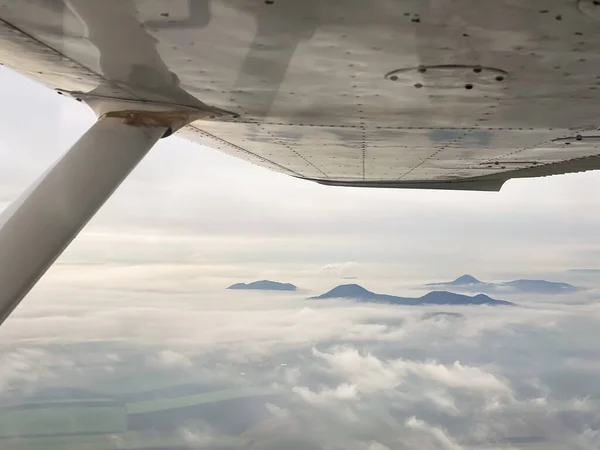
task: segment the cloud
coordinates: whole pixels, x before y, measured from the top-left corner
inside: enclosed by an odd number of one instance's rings
[[[353,348],[343,348],[330,352],[320,352],[317,350],[313,350],[313,354],[322,360],[327,364],[324,370],[328,370],[351,382],[359,392],[366,393],[392,389],[402,382],[405,375],[405,371],[394,364],[384,362],[370,354],[363,355],[359,354],[358,350]]]
[[[190,358],[181,353],[176,352],[171,350],[161,350],[158,354],[151,358],[151,362],[161,366],[167,367],[184,368],[188,368],[193,366],[192,362]]]
[[[424,442],[418,443],[418,448],[438,448],[442,450],[464,450],[463,446],[459,445],[451,439],[445,430],[430,425],[424,421],[418,419],[413,416],[405,422],[405,426],[410,429],[422,432],[421,438]]]
[[[500,410],[516,401],[509,383],[478,367],[470,367],[457,362],[445,365],[431,361],[419,361],[389,358],[379,358],[369,353],[362,354],[357,348],[345,347],[335,347],[323,352],[313,349],[312,354],[325,364],[308,363],[298,368],[299,372],[304,372],[304,377],[296,373],[290,381],[295,385],[291,390],[310,404],[329,404],[342,401],[348,407],[353,408],[353,414],[360,417],[359,410],[374,401],[399,405],[406,411],[421,408],[454,417],[463,417],[468,412],[469,416],[486,415],[495,410]],[[317,388],[312,390],[307,386],[298,386],[302,379],[310,381],[315,374],[305,374],[311,370],[327,374],[330,378],[323,379]]]
[[[544,443],[564,442],[569,448],[594,449],[600,410],[596,390],[600,356],[593,337],[598,335],[599,306],[583,294],[578,304],[543,303],[534,297],[523,298],[519,308],[469,307],[465,306],[409,307],[364,304],[347,301],[312,301],[303,294],[232,293],[221,290],[132,290],[128,281],[121,288],[75,287],[61,282],[42,284],[0,329],[3,344],[2,355],[11,355],[0,371],[5,392],[41,392],[59,385],[80,386],[95,378],[110,387],[131,378],[136,391],[152,390],[165,379],[184,385],[197,384],[208,392],[255,387],[276,392],[266,409],[281,420],[282,424],[261,427],[287,434],[304,430],[322,448],[366,449],[375,444],[391,449],[418,448],[433,450],[460,447],[518,448],[519,439],[541,439]],[[462,314],[461,320],[430,320],[430,313],[451,311]],[[126,280],[130,274],[144,274],[138,266],[122,273],[111,267],[112,280]],[[152,288],[152,276],[144,278]],[[188,427],[192,436],[197,428]]]
[[[206,426],[192,428],[186,427],[179,428],[179,432],[183,438],[186,443],[194,448],[203,448],[207,447],[210,448],[210,444],[214,444],[215,439],[214,432],[210,428]]]
[[[378,442],[374,441],[369,443],[367,450],[390,450],[389,447],[386,446]]]
[[[34,348],[19,348],[12,350],[7,349],[0,353],[0,394],[15,386],[24,386],[29,387],[34,386],[40,381],[58,376],[60,372],[73,367],[69,360],[56,356],[50,351],[32,347]]]
[[[499,448],[510,448],[510,438],[542,438],[549,442],[564,440],[583,449],[592,449],[596,438],[592,431],[600,419],[599,406],[593,391],[600,369],[600,365],[590,363],[600,358],[592,338],[598,330],[597,306],[593,304],[566,305],[533,303],[521,308],[452,307],[464,316],[461,320],[427,320],[428,314],[451,307],[400,307],[337,301],[310,301],[299,295],[247,293],[233,296],[227,292],[165,294],[160,292],[80,291],[54,291],[52,302],[42,295],[28,299],[0,331],[7,346],[1,368],[3,385],[31,391],[52,385],[58,379],[73,386],[99,375],[110,385],[112,377],[122,379],[131,367],[148,375],[137,390],[152,389],[152,377],[174,379],[182,383],[200,383],[210,390],[237,389],[250,386],[273,389],[277,394],[266,409],[285,423],[264,429],[309,430],[311,438],[321,446],[367,449],[372,445],[393,448],[453,449],[494,443]],[[197,429],[187,427],[192,439]]]
[[[403,361],[403,364],[408,370],[439,383],[452,387],[459,388],[468,388],[472,390],[478,390],[502,392],[510,392],[510,387],[493,375],[479,368],[463,366],[458,360],[451,365],[444,365],[433,362],[423,363]]]
[[[323,266],[320,270],[325,273],[334,275],[340,278],[352,278],[357,277],[359,270],[360,265],[356,262],[352,261],[340,263],[330,263]]]
[[[326,388],[322,389],[318,392],[314,392],[306,387],[298,386],[292,388],[292,391],[297,394],[309,403],[321,404],[329,402],[333,400],[342,400],[340,401],[356,399],[358,396],[357,386],[352,384],[343,383],[332,389]]]

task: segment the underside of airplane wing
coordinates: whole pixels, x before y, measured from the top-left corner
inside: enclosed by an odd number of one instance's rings
[[[407,0],[154,0],[101,2],[86,0],[0,0],[0,60],[6,65],[37,79],[61,93],[88,102],[92,99],[156,103],[201,109],[207,113],[183,127],[181,133],[193,140],[273,170],[328,185],[403,188],[498,190],[507,179],[577,172],[600,168],[600,134],[597,117],[600,88],[600,3],[592,0],[483,0],[479,1]]]

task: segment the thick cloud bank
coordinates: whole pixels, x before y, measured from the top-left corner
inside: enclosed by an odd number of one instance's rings
[[[139,295],[131,293],[105,301],[68,296],[52,301],[30,301],[0,330],[3,346],[0,356],[0,398],[4,407],[43,399],[64,400],[75,395],[103,396],[128,405],[128,429],[176,434],[187,448],[217,448],[227,435],[240,440],[228,444],[247,448],[402,449],[596,449],[600,444],[600,406],[598,402],[600,365],[598,306],[584,299],[578,305],[541,304],[534,297],[517,308],[489,307],[404,307],[335,301],[311,301],[298,294],[207,294],[195,296]],[[168,402],[188,400],[210,393],[201,411],[184,414]]]

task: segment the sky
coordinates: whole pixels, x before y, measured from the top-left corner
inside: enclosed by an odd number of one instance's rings
[[[600,446],[600,390],[596,382],[600,374],[598,284],[594,275],[574,274],[570,268],[600,268],[600,172],[508,182],[500,193],[383,190],[325,187],[277,174],[174,136],[160,141],[53,266],[0,329],[0,404],[15,395],[34,396],[43,388],[86,387],[114,395],[177,383],[197,383],[213,387],[268,386],[278,398],[263,405],[275,419],[271,426],[287,433],[309,435],[316,448],[380,450],[419,448],[427,450],[569,448],[592,450]],[[83,106],[0,66],[0,201],[5,208],[94,122],[94,115]],[[374,291],[398,295],[418,292],[423,283],[450,280],[465,272],[490,282],[541,276],[557,281],[569,281],[591,288],[574,296],[511,296],[516,308],[454,307],[454,315],[436,315],[441,308],[358,304],[347,301],[306,301],[308,294],[320,293],[352,278]],[[292,294],[229,293],[223,289],[231,283],[267,278],[297,284],[300,291]],[[191,446],[210,448],[217,432],[213,425],[181,425],[176,432]]]

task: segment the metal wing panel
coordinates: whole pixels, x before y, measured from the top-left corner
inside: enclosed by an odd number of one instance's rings
[[[104,82],[103,78],[99,76],[80,64],[66,57],[59,52],[48,47],[36,39],[19,31],[5,21],[0,20],[0,63],[8,67],[12,67],[24,74],[39,80],[52,87],[69,86],[76,90],[88,91],[93,89]]]
[[[541,0],[424,1],[416,0],[358,0],[249,2],[241,0],[151,0],[108,2],[89,0],[0,0],[0,57],[4,63],[62,90],[78,90],[103,96],[191,105],[204,104],[235,113],[240,118],[196,122],[184,132],[193,139],[259,165],[298,177],[343,185],[477,189],[496,189],[508,178],[597,168],[594,157],[600,153],[595,140],[600,79],[596,69],[600,66],[600,17],[592,0],[546,2]]]

